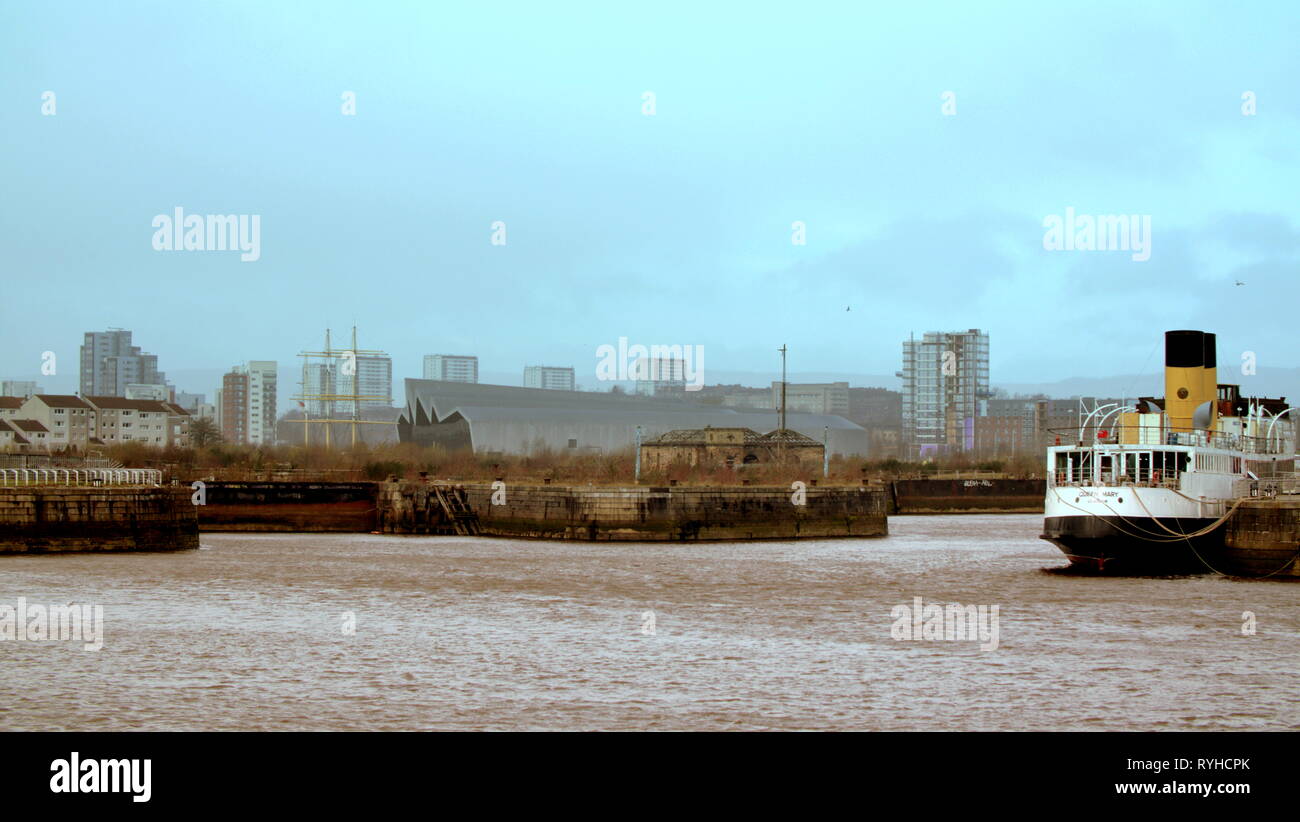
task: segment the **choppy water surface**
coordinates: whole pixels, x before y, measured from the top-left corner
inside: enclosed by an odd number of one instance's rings
[[[893,516],[887,539],[687,545],[559,543],[447,537],[204,534],[202,551],[175,554],[0,557],[0,603],[102,603],[105,615],[105,647],[89,653],[78,643],[0,642],[0,729],[693,729],[825,729],[952,730],[1076,729],[1300,729],[1300,584],[1232,581],[1220,578],[1100,579],[1044,573],[1065,563],[1055,548],[1038,539],[1041,516]],[[917,596],[937,602],[1000,606],[1000,648],[986,653],[975,643],[891,639],[891,609]],[[1242,611],[1256,614],[1257,635],[1242,636]],[[343,633],[344,612],[355,613],[355,635]],[[645,611],[654,611],[654,635],[645,635]]]

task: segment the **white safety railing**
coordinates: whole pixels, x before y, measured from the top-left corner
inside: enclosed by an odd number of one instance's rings
[[[160,485],[162,480],[162,471],[154,469],[101,468],[97,469],[39,468],[2,468],[0,472],[0,487],[8,487],[38,485],[89,486],[122,485]]]

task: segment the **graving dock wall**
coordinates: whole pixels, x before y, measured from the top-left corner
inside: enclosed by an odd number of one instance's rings
[[[887,532],[888,493],[881,487],[806,488],[806,505],[794,505],[790,488],[722,487],[561,487],[545,485],[518,486],[506,484],[503,504],[493,504],[493,488],[486,483],[464,486],[470,507],[477,513],[481,533],[500,536],[615,541],[691,541],[884,536]]]
[[[1045,479],[913,479],[892,481],[893,512],[905,514],[924,513],[1043,513],[1046,484]]]
[[[375,529],[377,482],[253,482],[220,481],[204,483],[205,504],[197,505],[199,528],[204,531],[301,532],[369,532]],[[187,501],[192,492],[186,489]]]

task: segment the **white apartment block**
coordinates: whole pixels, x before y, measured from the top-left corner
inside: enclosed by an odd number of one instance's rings
[[[253,444],[274,445],[276,436],[277,386],[277,363],[273,361],[249,361],[247,368],[249,379],[248,422],[247,429],[249,442]]]
[[[904,449],[909,458],[924,458],[934,454],[974,451],[974,420],[985,415],[989,396],[989,334],[976,328],[961,332],[926,332],[920,340],[913,338],[903,342],[903,369],[896,374],[902,379],[902,414]]]
[[[276,361],[250,361],[246,364],[235,366],[223,376],[221,386],[215,392],[215,409],[216,421],[226,442],[232,444],[247,444],[270,445],[275,443],[276,435],[278,373]]]
[[[553,390],[575,391],[576,384],[574,367],[527,366],[524,371],[523,382],[523,387]]]
[[[663,394],[674,394],[684,392],[686,383],[686,360],[677,358],[653,357],[639,357],[633,363],[633,373],[635,380],[635,393],[651,396]]]
[[[354,374],[345,373],[346,360],[337,367],[336,381],[338,394],[344,397],[355,396],[361,398],[355,401],[343,400],[336,402],[336,411],[349,415],[358,405],[362,409],[377,407],[392,407],[392,361],[388,355],[358,355],[353,358]]]
[[[424,379],[457,382],[478,383],[478,360],[476,356],[468,355],[449,355],[435,354],[424,356]]]

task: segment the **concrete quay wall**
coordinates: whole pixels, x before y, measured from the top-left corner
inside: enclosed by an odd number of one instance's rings
[[[1219,570],[1225,573],[1251,577],[1300,578],[1300,560],[1296,559],[1300,547],[1300,499],[1283,496],[1274,498],[1251,499],[1242,503],[1224,525],[1224,553]]]
[[[189,490],[172,487],[101,487],[97,488],[28,486],[15,488],[0,488],[0,554],[126,551],[172,551],[198,548],[198,528],[195,507],[191,503]]]

